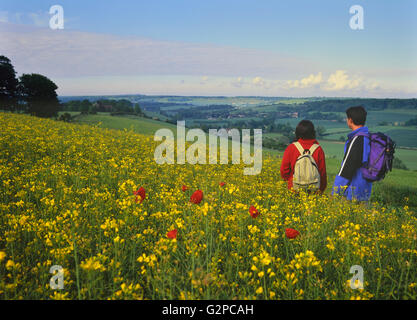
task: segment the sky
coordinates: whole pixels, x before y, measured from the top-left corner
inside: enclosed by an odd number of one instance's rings
[[[278,96],[305,97],[318,96],[341,97],[396,97],[400,98],[417,97],[417,0],[392,1],[388,0],[316,0],[220,0],[160,0],[144,1],[138,0],[98,1],[58,0],[54,1],[0,0],[0,55],[5,55],[11,60],[18,75],[25,73],[39,73],[48,77],[58,85],[58,95],[99,95],[132,94],[167,95]],[[54,14],[49,12],[52,5],[60,5],[63,9],[64,29],[50,29],[50,21]],[[357,14],[349,9],[356,4],[363,8],[363,29],[352,29],[349,21]]]

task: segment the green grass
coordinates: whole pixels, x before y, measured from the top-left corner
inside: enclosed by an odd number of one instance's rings
[[[397,149],[396,148],[395,156],[402,160],[409,170],[417,170],[417,150]]]
[[[413,128],[396,128],[392,129],[386,131],[386,134],[390,136],[393,140],[397,142],[398,145],[410,147],[417,147],[417,129]]]
[[[149,135],[153,135],[158,129],[165,128],[171,129],[175,134],[176,130],[176,126],[172,124],[164,122],[151,119],[133,116],[113,116],[101,114],[95,115],[81,115],[75,119],[76,123],[88,124],[104,128],[112,129],[125,130],[131,130],[136,133]]]
[[[75,116],[80,114],[80,112],[78,111],[59,111],[58,114],[58,116],[62,115],[66,113],[70,114],[71,116]]]

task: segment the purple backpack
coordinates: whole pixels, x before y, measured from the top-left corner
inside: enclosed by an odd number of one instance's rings
[[[384,134],[379,132],[377,133],[368,133],[360,132],[354,136],[364,136],[369,138],[370,142],[370,152],[368,162],[361,168],[362,176],[366,179],[370,181],[378,181],[383,179],[388,171],[392,171],[392,166],[394,157],[395,149],[396,144],[391,138]]]

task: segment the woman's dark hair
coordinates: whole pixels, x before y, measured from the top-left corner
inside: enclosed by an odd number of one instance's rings
[[[298,123],[298,124],[295,131],[295,140],[302,139],[314,139],[316,138],[316,134],[315,130],[314,125],[310,120],[303,120]]]
[[[355,106],[347,109],[346,112],[347,118],[352,120],[355,125],[365,125],[367,114],[367,113],[364,107],[362,106]]]

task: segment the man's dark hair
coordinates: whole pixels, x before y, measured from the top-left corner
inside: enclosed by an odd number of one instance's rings
[[[367,114],[367,113],[364,107],[362,106],[355,106],[348,108],[346,111],[347,118],[352,120],[355,125],[365,125]]]
[[[298,124],[295,131],[295,140],[302,139],[314,139],[316,138],[316,134],[315,130],[314,125],[310,120],[303,120],[298,123]]]

